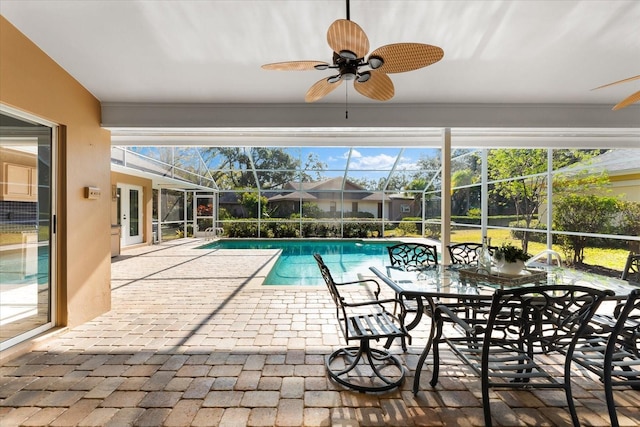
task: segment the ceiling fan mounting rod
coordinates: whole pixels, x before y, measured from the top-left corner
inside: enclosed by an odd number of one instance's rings
[[[349,20],[350,20],[350,4],[349,0],[346,0],[346,19]]]

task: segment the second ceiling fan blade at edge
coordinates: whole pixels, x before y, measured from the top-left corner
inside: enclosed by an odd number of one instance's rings
[[[640,102],[640,91],[638,91],[629,96],[613,107],[612,110],[616,111],[617,110],[624,108],[634,103]]]
[[[623,83],[635,80],[640,79],[640,75],[638,75],[636,76],[630,77],[625,79],[606,84],[592,89],[590,90],[596,90],[608,87],[622,83]]]

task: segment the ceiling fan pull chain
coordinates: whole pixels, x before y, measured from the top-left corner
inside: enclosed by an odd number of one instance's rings
[[[348,86],[345,86],[345,120],[348,120]]]

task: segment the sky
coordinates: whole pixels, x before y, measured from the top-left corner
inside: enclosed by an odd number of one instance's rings
[[[355,147],[351,149],[347,147],[291,147],[284,149],[292,156],[300,159],[302,165],[304,165],[309,155],[313,154],[320,161],[326,165],[326,171],[344,171],[348,163],[350,171],[389,172],[392,168],[400,154],[400,158],[397,162],[396,169],[405,170],[417,170],[417,161],[421,158],[439,156],[439,150],[428,148],[407,148],[403,149],[396,147]],[[138,147],[134,150],[141,154],[157,159],[167,161],[170,156],[166,152],[162,155],[157,147]],[[217,161],[210,161],[209,167],[215,167]],[[186,149],[181,146],[181,150]]]

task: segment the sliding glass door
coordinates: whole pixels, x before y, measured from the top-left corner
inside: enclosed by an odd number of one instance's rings
[[[53,271],[55,223],[54,216],[53,178],[54,174],[54,127],[41,123],[36,119],[0,106],[0,311],[0,349],[5,349],[53,326],[54,276]]]

